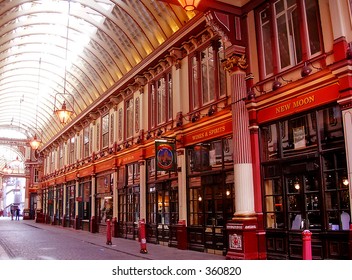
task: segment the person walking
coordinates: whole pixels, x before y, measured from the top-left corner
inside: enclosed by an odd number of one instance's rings
[[[20,214],[20,210],[18,207],[16,210],[16,220],[19,220]]]

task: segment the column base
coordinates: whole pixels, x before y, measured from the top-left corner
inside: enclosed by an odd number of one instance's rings
[[[78,216],[76,216],[74,222],[74,229],[78,230],[79,228],[80,230],[80,218],[79,220]]]
[[[111,228],[112,236],[113,237],[117,238],[118,236],[118,227],[117,218],[112,218],[111,224]]]
[[[96,217],[94,216],[92,216],[90,222],[90,232],[92,233],[96,233],[99,231],[97,230]]]
[[[232,221],[227,223],[226,227],[229,245],[227,254],[225,259],[242,260],[255,260],[266,259],[265,233],[263,229],[262,218],[262,214],[255,214],[251,215],[243,215],[235,216]]]

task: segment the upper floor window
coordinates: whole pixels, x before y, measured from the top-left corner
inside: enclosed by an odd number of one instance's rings
[[[106,115],[102,117],[102,148],[104,148],[108,147],[109,143],[109,114],[106,114]]]
[[[320,25],[319,10],[318,5],[316,0],[305,0],[301,1],[295,0],[280,0],[272,2],[272,4],[259,11],[260,41],[261,42],[260,55],[263,75],[263,79],[280,71],[296,65],[322,52],[322,45]],[[303,5],[299,5],[300,1]]]
[[[224,59],[224,48],[220,41],[213,41],[207,46],[197,50],[194,54],[190,56],[191,80],[190,78],[191,86],[191,100],[192,110],[197,109],[212,102],[213,102],[226,95],[226,80],[225,72],[221,64],[222,59]]]
[[[69,164],[73,164],[75,160],[75,137],[73,137],[68,141],[69,157]]]
[[[134,115],[133,113],[134,109],[134,105],[133,98],[132,98],[126,101],[126,137],[127,139],[133,137],[133,123]]]
[[[83,155],[84,157],[88,157],[89,155],[89,150],[90,146],[89,144],[90,142],[89,131],[90,133],[89,126],[88,126],[84,128],[83,135]]]
[[[62,168],[64,165],[64,146],[62,143],[59,147],[59,168]]]
[[[150,119],[150,124],[151,128],[157,127],[157,126],[162,124],[172,119],[172,77],[171,73],[167,73],[162,76],[152,81],[150,85],[150,110],[151,114]]]

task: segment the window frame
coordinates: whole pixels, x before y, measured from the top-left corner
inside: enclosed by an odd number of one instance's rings
[[[323,53],[323,45],[321,24],[318,1],[314,0],[314,4],[316,8],[317,20],[316,24],[314,24],[318,32],[309,32],[311,27],[308,23],[307,16],[307,9],[306,0],[296,0],[295,7],[297,11],[297,17],[299,24],[298,29],[291,28],[295,26],[287,20],[288,8],[279,14],[286,17],[286,31],[291,32],[294,30],[299,31],[299,37],[301,53],[302,58],[298,61],[294,61],[292,55],[296,52],[296,48],[293,48],[293,44],[288,43],[290,52],[290,63],[282,68],[280,57],[280,49],[277,20],[278,16],[275,12],[275,5],[281,1],[286,4],[288,0],[276,0],[271,2],[267,3],[256,10],[256,23],[258,47],[258,55],[260,71],[260,78],[263,79],[268,78],[286,70],[301,64],[308,60],[318,56]],[[320,50],[312,54],[310,46],[310,34],[318,36]],[[268,24],[267,35],[270,39],[264,37],[263,29],[264,25]],[[271,71],[267,71],[268,62],[273,65]],[[264,12],[267,19],[263,25],[262,16]],[[268,54],[270,47],[272,51]],[[270,58],[266,59],[267,55]]]
[[[109,121],[110,123],[110,116],[109,114],[105,114],[105,115],[101,117],[101,149],[107,148],[109,145],[110,126]]]
[[[225,58],[224,53],[224,47],[220,39],[214,38],[193,51],[189,56],[189,73],[190,111],[200,110],[203,107],[214,103],[226,96],[227,89],[226,86],[226,72],[220,62]],[[209,79],[204,79],[203,71],[202,70],[204,65],[206,65],[205,69],[208,77],[213,77],[213,81],[210,85]],[[211,53],[214,62],[211,70],[209,64],[210,59],[209,53]],[[204,101],[204,89],[206,89],[208,99]],[[205,52],[208,59],[202,61],[202,57]],[[206,80],[207,86],[208,87],[204,88]]]
[[[172,87],[173,83],[171,69],[167,70],[150,81],[148,88],[149,88],[149,112],[153,112],[149,116],[149,128],[151,129],[156,128],[172,120],[173,116],[173,91]]]

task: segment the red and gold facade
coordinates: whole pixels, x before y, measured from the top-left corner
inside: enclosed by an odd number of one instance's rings
[[[248,32],[255,29],[255,9],[260,1],[250,1],[254,5],[246,5],[242,10],[232,7],[229,12],[209,9],[195,20],[196,28],[171,46],[168,55],[153,64],[151,70],[136,77],[132,86],[120,89],[123,94],[110,97],[104,105],[114,118],[112,140],[107,148],[93,148],[89,157],[79,156],[75,162],[53,170],[46,168],[40,184],[41,202],[44,221],[97,233],[105,233],[107,219],[112,220],[113,237],[138,239],[138,221],[145,218],[147,241],[177,247],[186,244],[188,249],[225,255],[229,259],[302,259],[302,246],[301,233],[304,228],[312,231],[313,257],[317,259],[350,259],[350,220],[346,229],[345,214],[351,215],[351,178],[352,174],[351,93],[351,59],[345,54],[349,38],[341,36],[332,41],[332,50],[314,59],[314,64],[320,66],[306,76],[300,76],[302,63],[283,73],[294,78],[275,90],[267,90],[274,77],[260,79],[258,55],[251,44],[254,40]],[[221,49],[219,42],[223,42],[224,58],[218,63],[226,73],[226,79],[215,78],[214,89],[226,82],[226,94],[219,93],[211,102],[196,106],[196,98],[191,96],[197,54]],[[149,97],[153,82],[163,76],[172,77],[173,116],[161,125],[154,126]],[[155,139],[173,139],[176,144],[177,171],[158,171],[155,166]],[[134,131],[130,137],[120,133],[129,123],[120,126],[119,109],[126,110],[130,97],[143,108],[133,125]],[[86,119],[96,136],[99,117]],[[187,234],[177,236],[181,224],[186,224]],[[79,135],[86,124],[73,128],[73,135]],[[52,144],[43,159],[49,161],[49,153],[56,150]],[[102,140],[92,140],[94,146]],[[78,144],[78,150],[83,150],[83,144]]]

